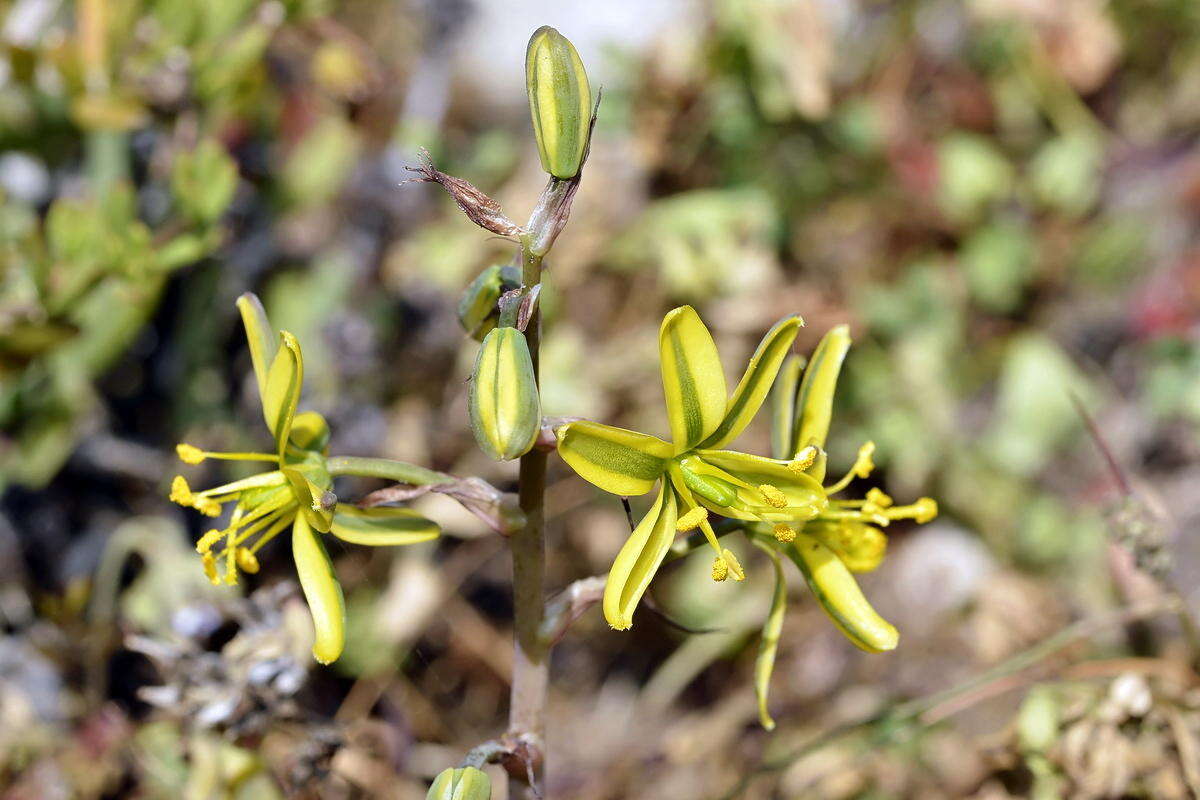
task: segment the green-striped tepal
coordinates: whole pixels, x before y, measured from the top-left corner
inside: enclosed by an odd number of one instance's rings
[[[486,773],[477,768],[468,766],[461,768],[449,768],[443,771],[436,777],[427,794],[426,800],[491,800],[491,783]]]
[[[569,40],[552,27],[544,26],[534,32],[527,47],[526,60],[526,77],[533,127],[543,169],[554,177],[565,180],[573,178],[579,173],[587,146],[591,125],[592,99],[586,72],[577,51]]]
[[[532,448],[540,429],[541,413],[539,394],[528,344],[524,334],[516,328],[506,326],[493,329],[484,339],[477,358],[469,392],[469,412],[472,429],[479,447],[495,460],[510,460],[522,456]]]

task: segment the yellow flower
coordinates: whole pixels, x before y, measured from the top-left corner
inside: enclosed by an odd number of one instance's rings
[[[713,579],[720,581],[729,576],[742,581],[745,572],[730,551],[721,547],[708,519],[708,511],[739,520],[774,523],[815,517],[827,504],[819,483],[788,460],[765,458],[722,449],[740,434],[764,401],[803,321],[796,315],[781,320],[764,337],[733,394],[728,396],[725,377],[712,336],[692,307],[684,306],[667,313],[660,330],[660,362],[672,441],[589,421],[570,422],[557,430],[559,454],[582,477],[605,491],[624,496],[645,494],[660,482],[659,494],[614,561],[607,580],[603,606],[606,619],[615,629],[629,629],[635,608],[663,560],[677,532],[699,528],[714,551]]]
[[[259,570],[258,551],[284,530],[291,529],[294,561],[314,620],[314,658],[326,664],[340,656],[344,643],[344,602],[320,536],[327,533],[349,542],[368,545],[398,545],[426,541],[439,536],[439,526],[407,508],[360,508],[338,503],[331,490],[334,476],[344,474],[368,475],[416,484],[439,483],[448,480],[448,476],[408,464],[381,459],[326,456],[329,430],[324,418],[314,412],[296,413],[303,379],[303,360],[298,340],[285,330],[274,336],[258,298],[246,293],[236,301],[245,327],[266,422],[274,441],[273,452],[210,452],[183,442],[175,448],[181,461],[195,465],[209,459],[263,462],[268,470],[203,491],[194,492],[183,476],[176,476],[171,485],[170,500],[217,518],[227,505],[233,507],[225,527],[208,531],[196,544],[204,572],[212,583],[236,584],[239,572],[255,573]]]
[[[854,463],[843,477],[822,489],[828,501],[815,514],[774,526],[770,534],[754,530],[755,544],[768,553],[775,564],[777,584],[772,608],[763,629],[756,680],[761,723],[769,729],[774,726],[767,709],[767,691],[786,601],[786,583],[779,556],[780,552],[797,565],[824,611],[852,643],[869,652],[889,651],[897,646],[900,633],[870,606],[852,574],[874,570],[885,556],[887,541],[883,529],[895,520],[912,519],[922,524],[937,516],[937,503],[928,497],[900,507],[882,490],[872,487],[863,499],[838,499],[856,478],[868,478],[873,470],[874,442],[862,444]],[[836,383],[851,342],[846,326],[837,326],[824,336],[807,365],[798,356],[790,356],[778,373],[773,400],[773,455],[788,459],[816,481],[824,482],[826,475],[825,445],[830,425]]]

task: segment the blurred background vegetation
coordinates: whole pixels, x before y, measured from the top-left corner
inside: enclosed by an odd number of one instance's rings
[[[337,452],[395,457],[512,487],[516,469],[478,454],[466,425],[465,380],[476,352],[454,318],[459,292],[483,267],[509,260],[511,245],[480,233],[432,186],[398,186],[424,146],[443,170],[469,179],[522,219],[543,184],[523,95],[522,52],[530,31],[549,22],[573,39],[604,99],[576,210],[549,263],[544,409],[662,432],[654,332],[664,310],[684,302],[698,306],[728,360],[742,357],[780,315],[803,313],[802,352],[833,324],[849,322],[855,339],[842,382],[830,457],[847,465],[861,440],[875,439],[882,484],[901,501],[937,496],[943,516],[920,531],[894,527],[887,562],[865,582],[868,595],[903,634],[895,654],[867,657],[844,641],[801,590],[787,619],[772,690],[776,732],[757,729],[751,680],[756,635],[772,590],[768,566],[744,553],[751,579],[733,587],[702,580],[707,561],[665,571],[653,590],[665,618],[717,632],[691,635],[647,612],[631,633],[611,633],[597,612],[584,617],[556,652],[550,707],[550,797],[719,797],[747,777],[742,797],[1190,797],[1200,788],[1200,715],[1196,655],[1168,622],[1099,626],[1002,681],[906,715],[901,704],[957,685],[1072,623],[1197,584],[1200,463],[1200,6],[1191,0],[611,0],[602,4],[437,0],[2,0],[0,29],[0,797],[424,797],[423,781],[503,729],[511,655],[506,548],[458,507],[430,498],[425,508],[449,533],[440,543],[398,551],[334,551],[350,608],[348,654],[331,669],[315,669],[307,655],[307,621],[286,558],[270,556],[245,592],[211,588],[189,550],[201,523],[165,501],[177,440],[219,449],[259,449],[261,425],[234,298],[251,289],[306,348],[307,406],[329,417]],[[550,586],[604,571],[628,530],[621,507],[552,462]],[[745,434],[748,452],[768,452],[765,419]],[[822,731],[872,720],[796,754]]]

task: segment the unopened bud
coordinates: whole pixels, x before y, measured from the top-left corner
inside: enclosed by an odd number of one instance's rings
[[[587,147],[591,124],[592,100],[588,79],[579,55],[569,40],[552,27],[544,26],[534,32],[527,46],[526,63],[526,81],[534,132],[543,169],[554,177],[565,180],[574,178],[580,170]]]
[[[500,312],[498,306],[499,299],[505,292],[519,288],[521,283],[519,270],[513,267],[502,267],[498,265],[492,265],[483,270],[465,290],[459,302],[457,312],[460,323],[466,332],[480,342],[497,324]]]
[[[469,412],[473,433],[481,449],[495,460],[510,460],[520,457],[531,449],[538,436],[541,420],[540,400],[528,344],[523,333],[512,327],[501,327],[493,330],[484,338],[475,366],[469,393]]]
[[[491,783],[486,773],[474,767],[464,768],[450,768],[443,771],[436,777],[427,793],[426,800],[491,800]]]

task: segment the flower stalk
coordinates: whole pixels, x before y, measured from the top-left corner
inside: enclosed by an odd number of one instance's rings
[[[514,750],[536,777],[540,775],[543,758],[544,711],[548,677],[547,648],[540,635],[544,612],[545,556],[544,500],[548,454],[535,447],[521,457],[519,464],[519,507],[525,515],[525,523],[510,539],[513,569],[515,647],[508,736]],[[526,294],[540,284],[544,253],[535,252],[532,245],[534,234],[526,233],[521,236],[522,294]],[[533,368],[534,380],[540,392],[540,353],[541,311],[534,309],[525,332]],[[519,796],[522,769],[509,769],[518,776],[510,780],[510,796]]]

